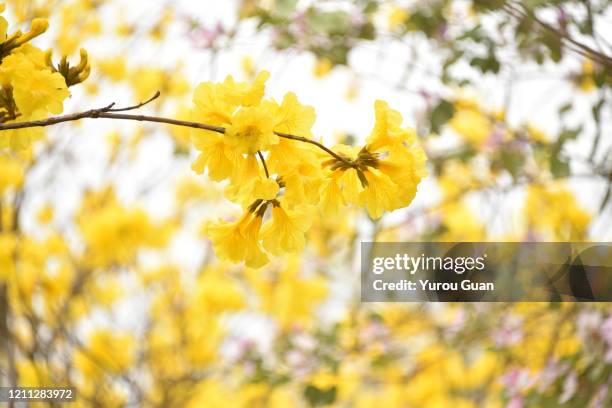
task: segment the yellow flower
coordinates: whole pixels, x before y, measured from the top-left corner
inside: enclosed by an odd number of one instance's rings
[[[278,143],[279,139],[277,135],[273,133],[273,123],[274,117],[269,105],[263,105],[255,107],[244,107],[234,114],[231,120],[231,124],[227,127],[224,140],[238,152],[241,153],[253,154],[261,150],[267,150],[270,146]]]
[[[281,186],[278,180],[274,177],[268,177],[265,173],[265,171],[255,155],[249,155],[245,157],[238,155],[239,162],[234,171],[230,179],[231,183],[227,187],[224,192],[226,198],[247,208],[256,200],[273,200],[279,194]]]
[[[199,202],[200,200],[204,200],[208,202],[217,202],[222,198],[221,191],[215,183],[210,182],[210,180],[202,179],[189,176],[184,176],[179,179],[176,185],[175,192],[176,199],[179,205],[183,206],[189,203],[195,202]]]
[[[187,343],[185,353],[188,361],[195,365],[202,366],[214,362],[219,352],[220,343],[223,339],[225,333],[222,327],[217,320],[207,315],[202,315],[201,311],[197,308],[190,308],[186,319],[189,323],[185,330],[185,334],[179,334],[180,337],[187,337]],[[174,364],[174,349],[181,346],[180,339],[168,350],[170,360],[170,364]]]
[[[235,82],[232,76],[226,77],[225,81],[221,84],[222,92],[229,101],[236,105],[247,106],[256,106],[261,102],[265,92],[265,85],[270,76],[269,72],[265,71],[261,71],[257,76],[252,84]]]
[[[484,352],[474,360],[476,361],[465,362],[462,356],[457,353],[450,353],[443,364],[444,370],[447,374],[447,380],[454,388],[468,390],[477,389],[500,374],[499,370],[501,359],[496,353],[490,352]]]
[[[481,109],[474,101],[461,100],[456,102],[455,106],[456,110],[449,122],[450,127],[461,136],[469,143],[475,146],[481,146],[489,137],[493,130],[493,124],[490,118]]]
[[[232,177],[234,175],[238,163],[241,158],[238,154],[228,147],[224,139],[223,135],[211,132],[202,132],[193,133],[192,140],[195,146],[200,152],[198,156],[191,166],[196,173],[201,174],[208,168],[208,175],[212,180],[217,181]]]
[[[321,211],[324,216],[332,217],[337,215],[344,202],[341,189],[336,176],[340,174],[337,171],[323,186],[321,190]]]
[[[162,89],[162,88],[168,79],[163,70],[157,68],[145,67],[139,67],[132,72],[130,84],[133,86],[135,96],[137,101],[143,101],[149,98],[158,90]]]
[[[278,173],[283,175],[280,179],[285,188],[283,198],[289,208],[296,205],[305,204],[317,205],[321,198],[319,194],[323,178],[323,174],[317,160],[306,154],[300,155],[303,150],[298,150],[295,155],[287,156],[295,158],[292,168],[288,165],[286,171]]]
[[[100,280],[102,282],[96,282],[90,289],[90,294],[92,301],[102,307],[110,307],[119,299],[123,296],[124,290],[117,278],[107,276]]]
[[[286,191],[287,201],[296,202],[311,202],[316,194],[316,185],[321,176],[318,153],[314,151],[312,146],[281,138],[277,144],[270,146],[270,153],[267,160],[268,165],[272,172],[281,175],[284,182],[287,187]],[[313,107],[301,105],[294,93],[286,93],[281,105],[276,107],[274,131],[310,138],[312,134],[311,130],[316,117]]]
[[[316,114],[314,108],[300,104],[295,94],[290,92],[285,95],[279,108],[275,113],[275,118],[274,131],[307,137],[311,136],[311,130],[316,118]]]
[[[374,219],[380,218],[385,211],[390,211],[402,207],[402,203],[398,194],[398,185],[394,183],[388,176],[374,169],[364,172],[364,176],[367,181],[367,187],[360,192],[359,197],[359,203],[366,208],[370,216]],[[410,201],[416,190],[410,192]]]
[[[528,187],[525,205],[525,211],[528,225],[545,238],[554,241],[581,241],[587,238],[591,217],[588,212],[582,209],[571,191],[560,183],[556,183],[546,186],[538,184],[533,184]]]
[[[7,280],[10,275],[14,270],[15,265],[14,262],[15,257],[14,255],[17,248],[17,241],[15,237],[11,234],[4,233],[0,233],[0,282]]]
[[[103,60],[98,61],[97,65],[100,70],[102,74],[109,78],[111,81],[116,82],[123,80],[126,76],[126,66],[125,59],[119,56],[115,56],[115,57]]]
[[[266,274],[261,271],[246,271],[247,277],[256,291],[263,310],[278,320],[279,324],[285,328],[292,325],[309,323],[317,306],[324,300],[328,292],[328,283],[322,276],[305,276],[298,257],[289,257],[286,265],[274,274]]]
[[[243,185],[235,184],[230,185],[226,190],[227,198],[244,206],[247,206],[259,199],[269,201],[277,197],[280,187],[277,181],[273,179],[260,176],[256,176],[247,181]]]
[[[256,72],[255,65],[252,58],[250,56],[246,55],[247,56],[243,56],[240,62],[241,68],[244,75],[248,78],[256,77],[255,76]]]
[[[234,311],[243,308],[245,304],[244,297],[239,287],[238,282],[234,282],[227,274],[225,269],[220,267],[208,267],[199,277],[195,289],[194,299],[199,309],[198,314],[210,313],[215,314],[226,311]]]
[[[262,221],[261,215],[250,212],[246,212],[240,219],[232,223],[224,222],[212,223],[207,225],[206,232],[212,243],[216,254],[219,258],[235,262],[239,262],[244,261],[247,266],[255,268],[259,268],[268,262],[268,256],[262,251],[259,240],[259,232]]]
[[[244,403],[243,398],[232,390],[224,382],[217,379],[210,378],[196,383],[191,393],[190,391],[188,402],[184,406],[187,408],[197,408],[205,406],[212,408],[219,408],[237,406],[252,406]]]
[[[19,30],[7,38],[5,20],[0,20],[0,34],[4,33],[4,53],[0,70],[0,79],[1,91],[0,106],[4,123],[11,123],[17,121],[27,121],[43,119],[50,114],[60,114],[63,110],[63,102],[70,94],[67,88],[64,78],[60,73],[54,72],[45,64],[45,52],[27,42],[46,31],[49,23],[43,19],[34,19],[31,24],[31,30],[23,35]],[[42,128],[29,128],[25,129],[4,131],[0,140],[0,148],[8,147],[14,150],[27,150],[31,145],[33,141],[41,139],[44,134]]]
[[[353,101],[358,97],[360,88],[358,82],[354,80],[350,82],[345,91],[344,96],[347,101]]]
[[[361,148],[342,145],[337,145],[334,149],[345,161],[335,159],[324,162],[331,170],[322,186],[321,194],[323,210],[328,214],[337,212],[342,203],[364,206],[372,218],[378,218],[386,211],[390,211],[407,206],[413,199],[421,179],[427,175],[425,153],[418,144],[414,132],[401,127],[402,118],[398,112],[390,109],[384,101],[375,101],[376,122],[371,134],[367,139],[367,145]]]
[[[278,143],[278,138],[273,131],[275,120],[274,116],[278,108],[275,103],[268,101],[261,103],[265,89],[265,82],[270,75],[264,71],[258,75],[253,84],[237,83],[229,75],[222,84],[209,83],[202,83],[196,89],[193,100],[195,105],[192,120],[226,128],[224,136],[213,131],[197,130],[193,131],[192,138],[196,148],[201,153],[191,167],[200,174],[207,168],[212,179],[218,181],[228,178],[233,178],[240,162],[244,163],[242,154],[253,154],[260,150],[267,150],[270,146]]]
[[[225,92],[226,88],[221,84],[216,84],[208,82],[199,84],[196,88],[194,95],[193,100],[195,106],[192,117],[196,120],[213,125],[225,126],[231,122],[231,117],[237,107],[239,102],[232,98]]]
[[[0,16],[0,39],[5,39],[7,36],[8,26],[8,22],[4,17]],[[3,4],[0,4],[0,12],[4,12],[5,10],[5,4],[1,3]]]
[[[462,194],[467,192],[471,189],[478,186],[474,172],[470,165],[458,160],[450,160],[445,163],[441,173],[437,180],[440,186],[442,193],[446,200],[456,200]]]
[[[54,214],[53,207],[49,204],[45,205],[39,209],[37,216],[37,221],[41,224],[46,224],[50,223],[53,219]]]
[[[326,390],[338,385],[339,380],[338,375],[328,372],[318,372],[311,376],[310,383],[318,389]]]
[[[16,53],[10,55],[3,60],[0,66],[0,77],[6,83],[11,84],[13,91],[13,96],[16,104],[22,114],[28,116],[40,111],[56,114],[60,114],[63,110],[63,102],[70,94],[67,88],[64,78],[61,74],[37,67],[32,59],[21,53]]]
[[[595,68],[593,63],[589,60],[585,60],[582,64],[582,71],[579,77],[580,79],[579,85],[581,90],[588,93],[589,92],[596,88],[596,84],[593,76]]]
[[[116,35],[120,36],[121,37],[131,37],[134,32],[134,27],[126,22],[124,21],[120,21],[116,26],[114,32],[115,30]]]
[[[189,153],[190,144],[192,137],[192,129],[187,127],[167,125],[167,128],[172,136],[175,143],[175,153]],[[192,109],[186,105],[180,104],[175,111],[173,117],[180,120],[192,121]]]
[[[49,24],[47,19],[41,18],[34,18],[31,23],[30,27],[30,31],[23,34],[19,31],[13,34],[11,37],[14,41],[12,48],[16,48],[25,44],[40,35],[47,31]]]
[[[27,387],[49,387],[53,386],[49,370],[46,365],[39,362],[28,360],[19,360],[16,365],[16,367],[19,379],[19,383]]]
[[[18,188],[23,184],[24,176],[23,166],[19,162],[19,161],[7,155],[0,155],[0,197],[4,194],[7,189]],[[0,134],[0,139],[4,136]]]
[[[412,129],[407,129],[401,128],[402,118],[400,113],[390,108],[386,101],[378,100],[374,104],[375,110],[375,125],[371,133],[367,139],[368,146],[371,151],[375,151],[383,149],[387,149],[391,150],[413,141],[416,139],[416,135]]]
[[[81,352],[77,352],[75,359],[75,364],[86,377],[90,377],[98,378],[103,372],[120,373],[128,369],[132,364],[134,360],[134,340],[130,335],[126,334],[115,333],[105,330],[99,330],[90,334],[88,346],[86,350]]]
[[[313,219],[313,207],[304,205],[290,209],[285,208],[283,203],[273,204],[272,213],[272,221],[265,224],[262,231],[263,245],[272,254],[279,255],[286,252],[297,252],[303,249],[305,244],[304,234],[309,229]]]
[[[109,199],[103,200],[100,205],[93,208],[88,208],[88,202],[85,200],[78,218],[82,234],[89,250],[88,255],[91,262],[98,266],[107,266],[116,263],[125,264],[130,262],[141,248],[148,247],[160,247],[166,245],[173,227],[170,223],[157,225],[153,224],[144,210],[137,208],[127,208],[117,202],[112,192]]]
[[[199,153],[191,168],[198,173],[208,172],[210,178],[216,181],[230,179],[225,191],[225,197],[243,206],[247,211],[241,219],[234,223],[209,224],[207,231],[220,258],[237,262],[244,261],[250,266],[260,266],[267,262],[267,255],[261,248],[260,239],[267,251],[276,255],[286,252],[296,252],[304,247],[304,233],[310,222],[302,221],[304,208],[320,205],[325,215],[334,215],[346,204],[365,207],[374,219],[387,212],[409,205],[415,196],[418,184],[427,174],[425,153],[418,143],[415,131],[402,127],[402,116],[382,101],[375,102],[375,125],[366,145],[361,148],[338,144],[334,149],[338,155],[331,159],[312,143],[306,144],[277,134],[289,134],[310,139],[316,115],[312,107],[301,105],[294,93],[286,93],[281,104],[270,99],[264,100],[265,82],[270,74],[263,72],[258,75],[253,84],[236,83],[230,75],[221,83],[205,83],[198,85],[194,97],[193,119],[224,128],[219,132],[200,130],[193,132],[192,139]],[[272,221],[266,224],[260,237],[261,219],[272,203]]]
[[[409,13],[404,9],[398,6],[393,6],[390,11],[388,17],[388,27],[390,31],[394,31],[398,28],[405,23],[409,16]]]
[[[329,72],[333,69],[333,65],[331,61],[327,58],[317,58],[317,59],[313,68],[313,75],[318,78],[321,78],[329,74]]]
[[[528,124],[527,127],[527,132],[528,132],[531,139],[532,140],[539,143],[546,144],[550,143],[550,137],[544,132],[539,128],[532,124]]]
[[[486,238],[486,229],[482,222],[477,217],[471,209],[464,202],[453,202],[440,207],[440,214],[442,218],[442,222],[444,227],[444,231],[439,238],[440,241],[455,242],[473,242],[484,241]]]
[[[0,136],[0,148],[5,148],[7,147],[14,151],[27,152],[33,142],[43,139],[45,134],[43,128],[32,127],[31,128],[4,130]],[[44,118],[48,115],[43,114],[41,110],[30,116],[26,115],[21,116],[18,121],[28,121],[39,120]],[[9,121],[6,123],[12,123],[17,121]]]

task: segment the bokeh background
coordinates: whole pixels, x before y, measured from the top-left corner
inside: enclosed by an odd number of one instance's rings
[[[353,1],[241,0],[229,1],[7,0],[4,15],[13,30],[27,28],[34,17],[49,18],[50,30],[33,43],[77,61],[80,47],[88,51],[92,72],[86,82],[72,88],[63,112],[76,112],[113,103],[123,106],[149,99],[158,89],[162,96],[142,109],[149,114],[188,119],[194,87],[204,81],[221,81],[228,75],[250,82],[261,69],[271,73],[266,92],[279,100],[290,90],[317,112],[314,134],[328,144],[362,144],[374,124],[374,100],[383,99],[402,114],[405,125],[415,129],[427,153],[429,173],[410,206],[373,221],[360,209],[350,209],[334,219],[319,218],[308,232],[305,252],[277,259],[259,270],[217,261],[202,227],[209,220],[236,218],[241,209],[223,198],[223,186],[191,171],[194,154],[188,129],[161,125],[92,120],[46,128],[46,138],[25,155],[0,154],[0,288],[1,385],[43,386],[68,385],[78,388],[77,406],[446,407],[603,407],[611,405],[612,315],[608,304],[557,303],[483,304],[366,304],[359,301],[359,242],[369,241],[609,241],[612,236],[612,76],[612,8],[609,1]]]

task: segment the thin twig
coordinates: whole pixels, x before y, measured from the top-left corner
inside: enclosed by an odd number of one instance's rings
[[[124,108],[122,108],[108,109],[109,112],[120,112],[133,110],[138,109],[150,103],[160,97],[161,93],[158,89],[154,95],[145,101],[135,105]]]
[[[520,4],[514,5],[507,1],[504,6],[504,11],[518,19],[523,18],[530,18],[539,25],[539,26],[566,41],[565,46],[571,50],[583,56],[591,59],[607,66],[612,67],[612,57],[607,55],[580,42],[575,40],[566,33],[541,20],[533,13],[529,13],[528,9],[524,5]]]
[[[102,118],[120,120],[128,120],[148,122],[163,123],[173,125],[206,130],[223,134],[225,133],[225,128],[223,127],[188,121],[155,116],[119,113],[139,108],[156,99],[159,95],[159,90],[153,97],[146,101],[130,107],[113,109],[114,103],[102,108],[92,109],[87,111],[76,113],[52,117],[40,120],[26,121],[22,122],[4,123],[0,124],[0,131],[7,130],[12,130],[36,127],[46,127],[66,122],[77,121],[83,119],[95,119]],[[326,152],[337,160],[353,167],[355,166],[351,161],[339,155],[318,141],[295,135],[279,132],[273,132],[279,137],[311,144]]]
[[[346,164],[354,168],[354,163],[339,155],[328,148],[322,144],[312,139],[309,139],[305,137],[288,134],[279,132],[274,133],[280,137],[292,140],[300,141],[306,143],[312,144],[316,146],[324,151],[329,154],[337,160]]]
[[[261,151],[257,151],[257,154],[261,162],[266,175],[266,178],[270,178],[270,176],[265,160]]]

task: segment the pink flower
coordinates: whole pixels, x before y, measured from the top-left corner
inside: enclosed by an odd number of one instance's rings
[[[523,397],[519,395],[516,395],[510,400],[506,406],[506,408],[521,408],[524,406]]]
[[[605,320],[604,321],[601,327],[600,332],[600,333],[602,337],[606,342],[609,346],[612,346],[612,315]]]
[[[576,392],[578,384],[576,372],[571,372],[566,378],[563,386],[563,390],[561,395],[559,399],[559,404],[564,404],[572,398]]]
[[[522,326],[522,319],[518,317],[510,315],[511,316],[505,316],[503,320],[500,328],[492,333],[492,337],[497,347],[511,346],[516,344],[521,341],[523,337]]]
[[[532,386],[535,382],[535,378],[531,376],[528,370],[520,368],[513,368],[507,373],[503,375],[500,379],[501,384],[506,388],[507,395],[512,396],[516,395]]]
[[[599,311],[591,310],[580,313],[577,319],[577,331],[580,338],[584,340],[590,340],[599,335],[599,332],[602,328],[602,316]]]
[[[540,392],[544,392],[546,390],[561,376],[566,373],[569,367],[567,363],[560,364],[556,361],[550,360],[546,365],[543,370],[539,373],[538,380],[539,384],[538,389]]]
[[[608,393],[608,388],[609,388],[607,384],[604,384],[599,387],[597,391],[589,403],[588,407],[591,408],[603,408],[606,397]]]
[[[189,33],[189,37],[192,42],[196,47],[207,48],[212,48],[221,36],[225,34],[225,29],[222,25],[221,22],[217,22],[215,26],[211,28],[203,26],[197,26],[192,29]]]

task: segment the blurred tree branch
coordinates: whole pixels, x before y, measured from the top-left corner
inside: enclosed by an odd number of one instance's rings
[[[6,356],[6,360],[7,367],[6,367],[8,386],[13,386],[17,385],[17,375],[15,359],[15,354],[13,346],[13,337],[9,328],[9,318],[10,312],[9,308],[8,289],[7,284],[0,285],[0,339],[2,339],[3,345],[3,352]],[[13,404],[9,402],[9,407],[13,406]]]
[[[566,48],[585,57],[608,67],[612,67],[612,57],[587,45],[572,38],[566,30],[557,28],[549,24],[536,16],[535,12],[520,2],[505,2],[503,6],[504,11],[510,15],[520,20],[529,19],[536,23],[542,30],[547,31],[557,36],[564,41]],[[595,39],[595,34],[592,35]]]

